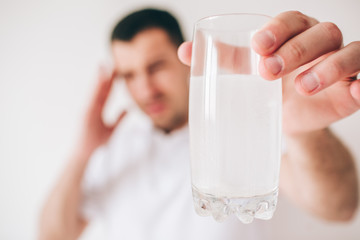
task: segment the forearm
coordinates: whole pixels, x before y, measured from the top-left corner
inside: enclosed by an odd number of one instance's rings
[[[81,202],[81,183],[90,155],[89,151],[80,151],[73,154],[68,164],[65,168],[52,192],[51,193],[44,206],[40,221],[39,237],[41,240],[70,239],[76,239],[82,231],[86,225],[86,222],[79,216],[79,209]]]
[[[281,187],[287,195],[299,205],[308,210],[313,214],[328,220],[338,220],[343,221],[351,219],[358,205],[358,183],[356,170],[354,161],[350,153],[338,139],[327,129],[294,136],[287,136],[287,152],[284,156],[282,161],[281,178]]]
[[[80,210],[82,195],[81,183],[91,154],[93,153],[95,149],[107,143],[116,127],[126,114],[126,111],[120,114],[114,125],[109,126],[104,123],[102,118],[102,114],[113,83],[116,76],[115,72],[109,73],[100,67],[99,76],[99,80],[95,89],[94,95],[86,112],[79,138],[75,153],[72,156],[45,204],[41,216],[39,234],[41,240],[52,240],[59,239],[63,240],[72,239],[76,239],[81,233],[86,226],[86,222],[80,215]]]

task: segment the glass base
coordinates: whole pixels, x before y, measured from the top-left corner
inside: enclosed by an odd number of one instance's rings
[[[250,197],[239,198],[217,197],[210,194],[202,193],[194,187],[192,189],[195,210],[199,216],[208,216],[212,215],[215,220],[219,222],[223,221],[230,215],[235,214],[239,220],[243,223],[250,223],[256,218],[264,220],[268,220],[271,219],[276,208],[278,193],[278,189],[274,190],[274,191],[267,194],[258,196]]]

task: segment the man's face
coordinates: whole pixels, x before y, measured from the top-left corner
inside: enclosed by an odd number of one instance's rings
[[[189,73],[189,68],[184,65],[178,60],[176,47],[170,40],[166,32],[160,29],[153,28],[139,33],[129,42],[115,40],[112,45],[116,73],[125,79],[128,89],[133,98],[138,105],[152,120],[156,126],[165,130],[170,131],[183,125],[187,122],[188,112],[188,84],[187,80]]]

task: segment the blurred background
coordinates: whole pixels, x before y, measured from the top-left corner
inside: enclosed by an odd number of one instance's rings
[[[95,84],[99,63],[110,63],[109,35],[115,23],[125,14],[139,7],[150,6],[165,8],[173,12],[180,20],[187,39],[191,39],[194,22],[205,16],[222,13],[241,12],[263,13],[272,16],[287,10],[299,10],[322,21],[331,21],[337,24],[343,32],[345,44],[360,39],[358,25],[360,21],[360,0],[354,0],[296,0],[263,0],[253,1],[231,0],[151,0],[61,0],[0,0],[0,185],[0,239],[36,239],[39,212],[46,197],[73,150],[82,122],[83,115]],[[305,213],[294,208],[291,219],[286,219],[282,228],[277,233],[276,239],[360,239],[360,213],[356,216],[353,222],[345,224],[326,223],[313,218]],[[333,125],[333,129],[348,146],[360,164],[360,127],[360,112]],[[123,86],[119,83],[114,90],[111,103],[107,110],[107,118],[110,122],[121,108],[131,103]],[[81,240],[101,239],[102,229],[101,223],[94,222],[87,230]],[[275,215],[274,221],[280,221],[281,211]]]

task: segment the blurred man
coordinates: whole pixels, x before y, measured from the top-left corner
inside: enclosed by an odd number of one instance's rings
[[[232,217],[220,225],[212,219],[197,216],[193,210],[190,184],[187,122],[188,112],[188,82],[189,68],[180,62],[177,56],[177,49],[184,39],[176,19],[167,12],[151,9],[145,9],[129,15],[119,22],[112,33],[112,49],[115,66],[114,72],[108,75],[101,69],[97,87],[86,116],[79,143],[63,174],[46,202],[41,219],[40,239],[77,239],[90,220],[101,218],[105,222],[108,239],[237,239],[241,238],[266,239],[261,233],[261,224],[256,222],[245,226]],[[353,43],[343,48],[341,33],[335,25],[330,23],[321,23],[298,12],[285,12],[273,19],[253,37],[253,47],[263,58],[260,64],[261,75],[268,79],[284,78],[284,120],[287,151],[283,158],[280,188],[282,192],[304,209],[321,218],[338,221],[350,220],[356,210],[358,199],[356,174],[353,159],[342,144],[327,127],[333,122],[345,117],[356,111],[360,105],[360,82],[354,78],[360,69],[360,43]],[[120,76],[125,82],[132,97],[139,107],[147,116],[146,120],[132,119],[123,112],[113,126],[105,126],[101,114],[115,76]],[[189,66],[192,47],[186,42],[179,50],[180,59]],[[317,94],[313,97],[305,96]]]

